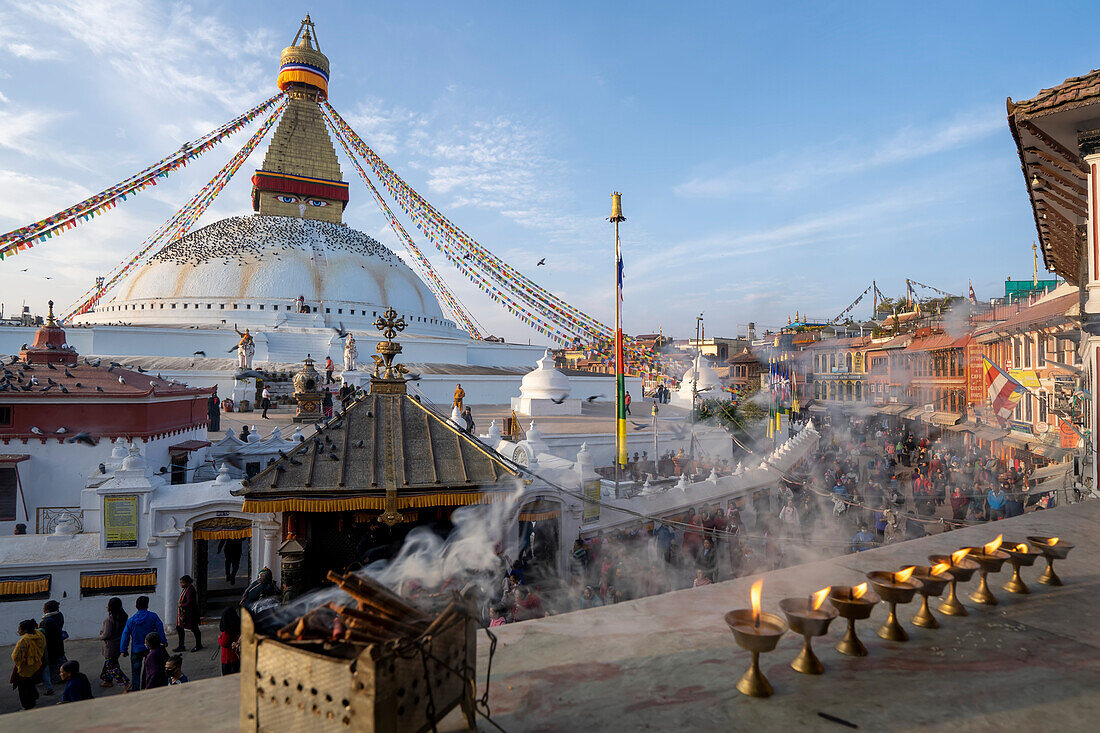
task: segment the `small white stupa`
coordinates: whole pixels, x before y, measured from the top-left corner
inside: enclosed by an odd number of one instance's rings
[[[721,390],[722,385],[717,373],[701,355],[697,355],[691,368],[687,370],[682,378],[678,391],[672,395],[671,403],[676,405],[690,408],[692,404],[692,389],[696,390],[699,400],[719,398],[724,396]]]
[[[577,398],[570,398],[571,386],[569,378],[555,368],[553,360],[548,349],[542,358],[538,360],[536,368],[522,378],[520,388],[520,397],[511,397],[511,408],[519,413],[531,416],[554,415],[581,415],[581,400]]]

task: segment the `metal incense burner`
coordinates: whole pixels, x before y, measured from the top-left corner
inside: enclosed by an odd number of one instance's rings
[[[1052,544],[1054,538],[1039,536],[1028,536],[1027,539],[1035,545],[1043,554],[1047,561],[1047,568],[1038,579],[1039,583],[1052,586],[1062,586],[1063,582],[1053,569],[1054,560],[1064,559],[1075,546],[1059,539]]]
[[[736,689],[747,696],[760,697],[770,697],[774,690],[759,668],[759,654],[774,650],[780,638],[788,629],[787,623],[778,615],[765,612],[754,613],[752,609],[739,609],[725,613],[725,620],[732,632],[738,645],[752,654],[751,666],[736,684]]]
[[[917,566],[914,571],[913,577],[921,582],[922,586],[919,591],[921,595],[921,607],[911,620],[914,625],[923,628],[939,628],[939,623],[930,610],[928,601],[929,597],[939,597],[947,586],[952,581],[952,577],[946,572],[938,574],[932,572],[932,566]]]
[[[812,650],[812,637],[825,635],[831,622],[839,614],[836,608],[828,604],[823,604],[815,609],[808,598],[788,598],[780,601],[779,606],[784,613],[791,630],[803,636],[803,646],[799,654],[789,664],[795,671],[806,674],[822,674],[825,668]]]
[[[864,656],[868,654],[867,649],[857,636],[855,628],[855,621],[869,618],[874,608],[882,600],[875,592],[869,590],[859,597],[854,597],[854,588],[850,586],[832,586],[829,595],[829,601],[836,609],[839,616],[847,620],[847,628],[844,636],[835,647],[838,652],[850,656]]]
[[[1000,549],[996,550],[992,553],[985,553],[982,547],[972,547],[968,556],[979,564],[980,583],[978,588],[968,596],[976,603],[987,605],[998,605],[998,600],[989,589],[987,577],[989,573],[996,573],[1000,571],[1003,565],[1010,557],[1008,553]]]
[[[918,590],[922,587],[921,581],[911,578],[900,581],[895,578],[895,573],[879,571],[867,573],[867,577],[881,598],[889,604],[890,608],[888,619],[877,631],[877,635],[886,640],[903,642],[908,641],[909,637],[907,633],[897,620],[896,607],[898,603],[909,603]]]
[[[969,615],[964,605],[957,598],[957,582],[968,582],[979,568],[978,563],[968,558],[963,558],[953,564],[951,555],[929,555],[929,561],[934,564],[950,563],[951,565],[947,573],[951,578],[948,596],[936,609],[947,616],[965,616]]]
[[[1022,543],[1006,542],[1000,548],[1009,555],[1009,561],[1012,565],[1013,569],[1012,577],[1001,587],[1006,591],[1017,594],[1029,594],[1030,590],[1023,581],[1020,572],[1020,567],[1031,567],[1042,552]],[[1020,547],[1026,548],[1021,551]]]

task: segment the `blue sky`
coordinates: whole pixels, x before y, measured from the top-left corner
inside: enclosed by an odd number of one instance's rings
[[[624,193],[625,325],[629,332],[689,333],[702,310],[709,335],[735,335],[749,321],[774,328],[795,312],[831,319],[874,279],[888,295],[902,294],[906,276],[960,294],[971,277],[980,298],[999,294],[1005,277],[1030,278],[1033,227],[1018,160],[1005,120],[1005,97],[1023,98],[1096,67],[1100,56],[1090,44],[1064,42],[1067,28],[1096,25],[1100,11],[1094,3],[1037,12],[1033,3],[715,3],[285,3],[182,3],[24,0],[0,3],[0,228],[8,230],[40,218],[127,176],[273,93],[278,57],[308,10],[333,68],[329,99],[361,135],[409,182],[481,243],[572,303],[606,321],[611,318],[613,277],[608,193]],[[49,297],[68,305],[207,181],[246,139],[242,133],[178,175],[91,223],[0,264],[0,299],[9,313],[25,301],[40,311]],[[516,340],[539,339],[472,287],[438,255],[438,269],[489,330]],[[349,165],[341,161],[353,192],[347,223],[401,249]],[[250,212],[248,175],[262,159],[262,148],[199,222]]]

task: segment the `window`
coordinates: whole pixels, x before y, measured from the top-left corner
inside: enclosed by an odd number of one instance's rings
[[[1048,406],[1046,393],[1043,391],[1038,392],[1038,414],[1039,422],[1046,423],[1048,417],[1047,412]]]
[[[1021,341],[1023,353],[1023,364],[1024,368],[1031,368],[1032,364],[1032,339],[1021,337]]]
[[[238,309],[238,305],[237,303],[233,303],[231,308],[235,310]]]
[[[259,306],[259,310],[263,310],[265,309],[265,305],[264,304],[260,304]]]
[[[1024,421],[1030,423],[1033,421],[1033,412],[1032,401],[1029,396],[1025,395],[1021,400],[1021,402],[1025,403],[1024,416]]]
[[[325,310],[326,314],[330,314],[331,313],[331,309],[327,307],[326,308]]]
[[[171,305],[171,309],[176,309],[177,305],[176,303],[172,303]]]
[[[13,408],[10,406],[0,405],[0,426],[4,426],[7,427],[12,425],[12,412]]]
[[[1042,336],[1036,336],[1036,363],[1037,367],[1044,367],[1046,363],[1046,345],[1047,339]]]
[[[18,484],[17,467],[13,465],[0,465],[0,521],[14,521],[16,517],[17,496]]]
[[[212,309],[212,304],[207,304],[206,307],[208,309]]]
[[[338,308],[338,314],[342,314],[343,313],[343,309],[342,308]]]
[[[251,304],[246,304],[246,309],[251,309]]]
[[[1013,341],[1013,367],[1020,368],[1022,363],[1020,339],[1014,338]]]
[[[226,307],[225,306],[224,304],[219,304],[219,309],[222,310]]]

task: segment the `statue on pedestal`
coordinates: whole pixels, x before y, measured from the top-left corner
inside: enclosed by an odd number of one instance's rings
[[[344,371],[355,371],[357,367],[357,362],[358,354],[355,337],[349,332],[345,340],[344,353]]]
[[[254,340],[247,328],[243,333],[234,327],[234,329],[241,338],[237,346],[238,362],[238,367],[242,369],[252,369],[252,361],[255,351],[255,347]]]

